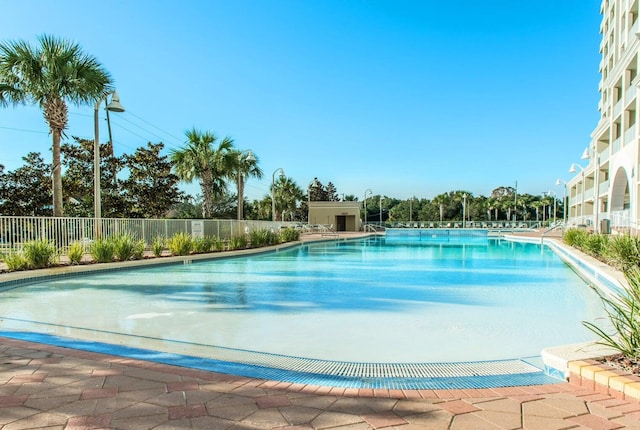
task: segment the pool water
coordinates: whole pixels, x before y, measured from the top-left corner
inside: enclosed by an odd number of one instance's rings
[[[251,256],[66,277],[0,292],[0,329],[21,330],[152,348],[162,343],[164,350],[185,353],[192,346],[212,346],[339,361],[415,363],[497,360],[539,356],[543,348],[595,339],[593,334],[581,325],[584,320],[593,321],[603,315],[602,304],[588,286],[549,249],[539,245],[484,239],[461,243],[398,241],[391,237],[317,243]]]

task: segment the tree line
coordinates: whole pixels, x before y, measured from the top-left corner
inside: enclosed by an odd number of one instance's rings
[[[202,132],[194,128],[186,132],[185,147],[161,156],[164,144],[151,142],[131,155],[115,156],[111,143],[100,145],[102,217],[156,218],[161,217],[192,218],[220,218],[265,219],[305,221],[307,216],[307,201],[339,200],[337,191],[330,181],[325,187],[316,177],[304,191],[290,178],[281,175],[264,198],[250,202],[244,200],[244,182],[250,177],[260,178],[262,174],[256,154],[235,148],[232,138],[219,139],[209,131]],[[68,104],[98,104],[115,92],[111,75],[94,57],[83,52],[78,44],[43,34],[35,47],[24,41],[0,42],[0,107],[35,104],[41,108],[52,136],[52,163],[46,163],[40,153],[30,153],[23,157],[24,165],[13,171],[6,171],[0,164],[0,215],[57,216],[93,216],[93,142],[77,138],[70,142],[61,142],[68,127]],[[465,191],[453,191],[441,194],[431,200],[414,198],[407,201],[378,195],[367,198],[362,216],[365,221],[422,220],[457,220],[468,219],[481,220],[544,219],[551,216],[550,196],[515,195],[515,190],[508,187],[498,187],[490,197],[475,196]],[[178,181],[199,182],[201,194],[195,198],[178,191]],[[356,196],[343,196],[342,200],[357,200]]]

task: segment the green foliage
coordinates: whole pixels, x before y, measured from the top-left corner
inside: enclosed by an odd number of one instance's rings
[[[66,253],[67,258],[68,258],[71,264],[75,265],[80,264],[81,260],[85,253],[85,248],[82,242],[73,242],[69,247]]]
[[[240,235],[234,236],[228,241],[228,248],[229,250],[233,250],[246,249],[248,245],[248,241],[247,236],[243,234],[244,235]]]
[[[564,241],[567,245],[575,247],[581,249],[585,241],[588,234],[585,230],[575,229],[572,228],[566,231],[563,236]]]
[[[270,230],[266,229],[261,229],[259,230],[252,230],[249,234],[249,242],[253,248],[268,246],[280,243],[280,236],[276,233]]]
[[[188,234],[181,232],[171,237],[167,242],[168,248],[172,255],[180,256],[189,255],[193,249],[193,242],[192,237]]]
[[[625,235],[618,235],[611,238],[606,254],[608,258],[608,263],[624,271],[628,269],[638,267],[640,264],[640,240],[638,237],[627,234]]]
[[[599,343],[616,349],[627,357],[640,358],[640,269],[636,266],[628,268],[624,273],[630,287],[621,293],[610,296],[596,289],[597,293],[602,301],[606,311],[612,332],[602,328],[591,322],[583,322],[583,325],[600,337]]]
[[[20,252],[9,252],[11,253],[1,255],[2,260],[5,264],[9,272],[24,270],[28,269],[28,262],[24,255]]]
[[[89,247],[89,254],[99,263],[105,263],[114,261],[115,253],[115,242],[111,239],[100,238],[91,243]]]
[[[135,239],[131,234],[123,234],[113,238],[114,250],[115,257],[120,261],[137,260],[142,258],[144,251],[144,241]]]
[[[15,170],[4,173],[0,170],[0,211],[3,215],[24,216],[51,216],[52,212],[50,208],[52,198],[51,193],[51,165],[44,162],[40,153],[32,152],[22,158],[24,164]]]
[[[152,250],[155,257],[160,257],[165,247],[165,241],[164,237],[160,236],[157,236],[153,238],[152,246]]]
[[[288,242],[295,241],[299,240],[300,233],[299,230],[292,228],[287,228],[283,230],[282,230],[280,234],[280,241],[284,243],[284,242]]]
[[[211,236],[202,236],[204,237],[193,239],[193,249],[195,253],[204,253],[211,252],[218,249],[217,248],[219,240],[215,237]]]
[[[57,263],[58,255],[57,247],[51,242],[43,240],[35,240],[25,243],[23,250],[24,257],[26,258],[29,268],[38,269],[48,267]]]
[[[585,239],[583,245],[583,250],[588,254],[600,259],[604,257],[604,255],[607,251],[608,246],[609,242],[609,236],[600,234],[588,234]]]

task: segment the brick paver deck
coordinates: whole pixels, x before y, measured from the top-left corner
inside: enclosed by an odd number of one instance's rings
[[[567,383],[539,386],[468,390],[425,390],[417,391],[336,389],[253,379],[196,370],[4,338],[0,338],[0,429],[296,429],[452,429],[525,429],[542,430],[565,429],[640,429],[640,401],[625,400]]]

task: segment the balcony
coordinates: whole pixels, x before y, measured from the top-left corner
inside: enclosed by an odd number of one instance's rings
[[[636,85],[631,84],[625,91],[625,95],[624,99],[625,101],[625,105],[627,105],[635,98],[637,93],[637,89]]]
[[[609,182],[608,180],[599,184],[598,189],[598,196],[604,195],[608,193],[609,187]]]
[[[621,114],[623,105],[622,100],[619,100],[615,105],[613,109],[613,118],[616,118]]]
[[[603,163],[609,160],[609,147],[607,147],[598,154],[599,159],[600,163]]]
[[[630,144],[635,141],[636,137],[636,126],[635,124],[630,127],[624,132],[624,144],[625,146]]]
[[[612,146],[612,154],[614,154],[619,151],[621,147],[621,143],[622,139],[620,137],[616,139],[615,139]]]

